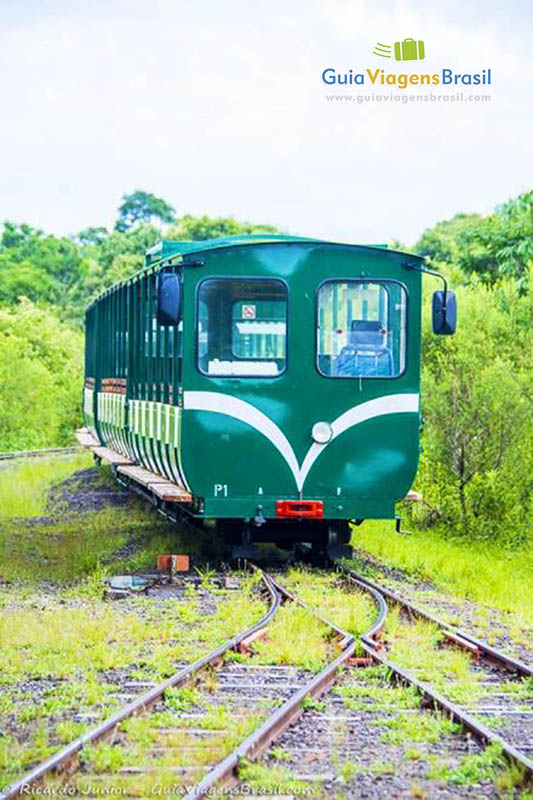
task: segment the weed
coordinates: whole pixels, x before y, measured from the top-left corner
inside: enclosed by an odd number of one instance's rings
[[[216,574],[216,569],[209,569],[208,565],[206,569],[202,570],[198,567],[194,565],[194,569],[199,576],[201,581],[201,585],[204,590],[211,590],[213,586],[213,579]]]
[[[165,693],[165,702],[168,707],[175,711],[187,711],[196,706],[201,704],[202,696],[200,691],[196,688],[183,687],[178,689],[168,689]]]
[[[55,732],[58,742],[64,744],[71,742],[77,738],[83,732],[83,724],[75,722],[71,720],[65,720],[57,723],[55,726]]]
[[[387,635],[390,639],[390,659],[401,664],[416,675],[422,681],[429,682],[446,692],[449,697],[457,702],[472,701],[482,696],[485,692],[480,680],[480,673],[472,672],[470,657],[467,653],[454,648],[440,647],[442,634],[438,627],[424,620],[416,620],[410,623],[404,621],[398,608],[393,608],[388,618]]]
[[[496,777],[495,772],[505,769],[505,761],[502,755],[501,746],[497,742],[488,746],[478,754],[464,756],[457,765],[450,766],[447,762],[441,762],[432,758],[433,763],[428,772],[428,777],[435,779],[447,781],[459,785],[473,785],[485,780],[494,781]]]
[[[370,773],[376,775],[394,775],[396,771],[395,765],[391,762],[375,762],[370,765],[369,770]]]
[[[125,765],[127,755],[125,750],[118,745],[104,742],[84,748],[80,756],[80,762],[94,773],[99,774],[111,772],[116,773]]]
[[[333,621],[340,627],[357,638],[367,629],[375,617],[374,607],[368,595],[345,585],[335,573],[330,573],[298,567],[290,570],[284,582],[297,593],[298,597],[310,607],[315,609],[324,617]]]
[[[399,715],[388,719],[376,721],[379,726],[389,728],[381,737],[382,741],[397,745],[407,742],[437,742],[442,738],[459,732],[460,727],[449,719],[439,714],[424,713],[412,714],[408,713]]]
[[[298,796],[302,796],[308,793],[308,788],[305,783],[294,778],[290,771],[284,767],[272,767],[254,763],[243,762],[240,767],[239,772],[239,776],[246,788],[246,794],[248,791],[248,787],[253,791],[257,790],[263,794],[270,792],[274,792],[278,794],[294,794]],[[315,785],[316,793],[319,794],[320,790],[319,785]]]
[[[326,704],[324,701],[320,701],[313,697],[307,696],[302,700],[301,705],[302,708],[308,710],[314,710],[319,712],[323,712],[326,708]]]
[[[335,692],[342,697],[347,707],[356,710],[367,710],[374,704],[379,705],[380,710],[389,709],[396,709],[417,708],[420,704],[420,696],[414,686],[391,685],[382,668],[378,668],[374,670],[366,669],[364,683],[349,683],[336,688]]]
[[[356,762],[352,761],[347,761],[339,768],[337,773],[340,780],[344,783],[349,783],[352,779],[352,778],[361,773],[361,768]]]
[[[415,747],[409,747],[405,749],[404,756],[406,760],[418,761],[422,761],[424,759],[424,755],[422,751]]]
[[[273,758],[278,761],[291,761],[291,754],[286,751],[281,747],[272,747],[269,752],[269,756]]]
[[[268,629],[268,638],[257,640],[253,645],[260,663],[275,664],[294,664],[317,672],[326,662],[328,653],[328,640],[331,630],[325,625],[317,622],[316,618],[310,611],[292,603],[283,606],[278,612]]]

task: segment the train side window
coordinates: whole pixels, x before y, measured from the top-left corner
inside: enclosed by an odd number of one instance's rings
[[[403,285],[394,281],[346,281],[330,280],[321,285],[318,292],[317,365],[320,373],[328,377],[347,378],[396,378],[405,371],[406,353],[406,327],[407,293]]]
[[[235,376],[246,377],[275,377],[286,369],[287,353],[287,320],[288,294],[286,285],[281,280],[252,278],[215,278],[203,281],[199,288],[197,318],[197,361],[200,372],[213,377]]]

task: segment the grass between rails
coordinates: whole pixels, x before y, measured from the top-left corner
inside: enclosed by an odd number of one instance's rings
[[[375,618],[375,608],[373,602],[368,594],[348,588],[339,580],[339,576],[334,572],[327,573],[322,570],[314,570],[297,567],[289,570],[282,582],[286,587],[295,592],[298,598],[317,611],[325,618],[333,622],[344,630],[356,637],[360,636],[371,624]]]
[[[34,587],[7,586],[0,601],[0,639],[14,644],[4,661],[10,666],[0,676],[4,689],[0,703],[0,727],[5,718],[22,725],[25,742],[8,735],[0,740],[0,764],[10,769],[22,768],[79,734],[85,727],[71,718],[73,711],[94,711],[105,716],[121,702],[111,697],[125,672],[134,680],[156,680],[170,673],[176,660],[190,660],[227,637],[235,625],[243,628],[242,613],[261,615],[263,608],[232,601],[214,619],[198,613],[192,594],[169,625],[139,597],[127,602],[131,609],[111,608],[99,600],[104,569],[124,572],[153,566],[156,553],[180,547],[180,533],[153,513],[145,503],[133,501],[123,508],[111,508],[41,524],[37,519],[31,528],[7,520],[0,531],[0,550],[4,555],[2,572],[6,578],[35,580],[37,566],[40,577],[76,584],[65,589],[61,598],[32,594]],[[279,613],[266,640],[255,642],[258,662],[294,664],[313,670],[321,669],[332,652],[328,629],[295,605],[287,604]],[[295,568],[282,581],[326,617],[358,636],[376,615],[370,599],[336,585],[337,577]],[[404,635],[399,630],[400,622],[392,616],[389,629],[395,640],[395,657],[404,659],[427,680],[439,680],[434,668],[439,641],[435,631],[417,628]],[[467,783],[500,767],[497,753],[484,753],[457,767],[444,761],[430,762],[435,779]],[[394,746],[407,740],[424,743],[445,732],[439,721],[420,724],[407,717],[384,725],[379,735]],[[468,682],[464,663],[451,650],[444,671],[469,697],[477,696],[479,686]],[[113,771],[124,764],[125,753],[108,747],[90,754],[100,769]],[[230,713],[218,708],[209,715],[211,727],[227,729],[231,724]],[[186,708],[198,698],[178,693],[169,697],[169,707]],[[44,495],[35,516],[44,512],[51,477],[45,471],[41,478]],[[418,662],[411,655],[424,636],[431,644]],[[180,631],[193,629],[195,638],[190,644],[174,635],[178,625]],[[419,544],[420,559],[430,570],[436,564],[421,551],[428,543]],[[388,553],[398,540],[409,543],[391,532],[387,534]],[[411,569],[398,565],[418,576],[423,573],[415,558]],[[57,624],[48,624],[55,607],[62,615]],[[89,680],[85,680],[85,663],[94,661]],[[358,767],[350,764],[341,766],[346,777]],[[421,758],[418,744],[405,758]],[[291,775],[286,772],[277,776],[291,786]],[[4,627],[4,619],[14,611],[16,617]],[[374,698],[383,702],[383,685]],[[355,694],[352,702],[365,702]],[[455,588],[448,577],[445,587]],[[122,613],[128,620],[113,619]],[[392,766],[381,765],[384,773]],[[190,540],[184,546],[191,553]]]
[[[386,640],[389,646],[388,658],[407,668],[421,680],[429,683],[456,702],[472,706],[491,693],[482,684],[482,674],[472,671],[469,654],[451,647],[442,647],[442,634],[438,627],[423,620],[405,622],[397,608],[392,608],[387,621]],[[459,763],[428,756],[415,744],[439,743],[442,738],[460,733],[461,729],[441,713],[424,713],[416,714],[395,714],[373,722],[382,729],[381,740],[395,746],[405,746],[404,759],[428,761],[428,778],[455,784],[475,784],[480,781],[491,780],[500,790],[513,792],[513,788],[522,778],[519,772],[508,766],[498,745],[486,748],[478,754],[461,758]],[[376,703],[383,709],[393,711],[417,708],[421,702],[415,688],[389,685],[384,668],[364,669],[359,683],[350,683],[335,690],[344,700],[347,707],[361,711]],[[324,589],[329,584],[335,590],[335,576],[325,576],[320,587],[321,576],[306,570],[292,570],[284,581],[299,597],[312,604],[333,622],[358,634],[366,627],[351,626],[346,617],[346,605],[353,603],[361,607],[361,594],[350,589],[335,600]],[[372,774],[373,765],[349,762],[339,765],[339,779],[347,784],[358,773]],[[526,697],[532,696],[530,680],[510,685],[509,693]],[[315,579],[312,583],[308,583],[311,574]]]
[[[159,681],[176,671],[176,663],[193,660],[260,618],[264,612],[264,605],[252,590],[254,579],[245,579],[239,592],[225,595],[221,591],[215,612],[208,614],[202,604],[201,595],[192,588],[187,602],[156,602],[151,598],[133,598],[124,604],[108,604],[89,595],[81,601],[80,593],[65,597],[45,597],[40,605],[37,597],[22,598],[12,589],[0,615],[0,641],[3,657],[0,667],[0,726],[6,733],[0,740],[0,778],[6,781],[57,748],[60,743],[80,733],[83,727],[77,725],[75,715],[91,712],[101,719],[123,703],[116,695],[124,681]]]
[[[328,659],[333,657],[332,628],[316,619],[312,609],[319,611],[323,617],[332,621],[357,637],[369,626],[373,612],[372,603],[363,594],[346,592],[338,583],[337,575],[299,567],[290,569],[281,579],[284,586],[295,591],[300,599],[309,606],[309,610],[291,602],[285,604],[269,627],[268,638],[257,642],[254,648],[264,663],[292,664],[315,671],[324,667]]]
[[[91,462],[85,456],[44,463],[36,459],[21,465],[11,463],[0,471],[0,495],[5,501],[0,529],[1,583],[0,579],[0,725],[0,786],[18,775],[124,703],[119,696],[125,680],[157,682],[176,671],[176,662],[189,662],[263,616],[265,606],[253,589],[257,577],[246,579],[240,591],[229,595],[208,586],[217,603],[215,610],[202,604],[203,582],[200,591],[188,586],[182,603],[137,596],[115,603],[102,601],[102,578],[108,573],[122,573],[154,567],[157,553],[181,551],[204,557],[206,542],[196,536],[193,543],[174,526],[163,520],[149,505],[133,498],[121,499],[121,505],[112,505],[116,487],[107,469],[91,474],[86,468]],[[82,501],[97,495],[102,509],[75,513],[77,494]],[[115,750],[99,755],[101,765],[118,756]],[[51,487],[69,478],[65,491],[50,493]],[[114,487],[109,498],[103,491],[108,483]]]
[[[454,539],[447,539],[437,532],[419,531],[413,530],[411,537],[395,534],[393,523],[388,521],[368,521],[359,527],[355,528],[352,543],[382,560],[385,564],[401,569],[414,576],[430,581],[439,586],[462,597],[489,605],[504,611],[528,615],[530,620],[533,607],[533,549],[525,548],[514,551],[479,543],[469,543]]]

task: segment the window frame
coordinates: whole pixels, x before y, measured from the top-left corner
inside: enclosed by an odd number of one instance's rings
[[[200,280],[196,287],[195,307],[195,325],[194,329],[195,343],[194,355],[196,368],[199,374],[210,379],[230,379],[274,380],[279,378],[287,372],[289,361],[289,330],[290,308],[290,287],[286,280],[279,277],[237,275],[227,276],[211,275]],[[213,375],[201,369],[200,362],[198,328],[200,320],[199,312],[200,296],[200,291],[203,285],[210,281],[220,281],[229,282],[233,281],[250,282],[263,282],[268,281],[280,284],[284,287],[286,295],[286,333],[284,367],[281,371],[274,375],[267,375],[261,374],[253,375],[247,374]],[[276,359],[254,359],[266,363]],[[252,361],[253,359],[238,358],[237,361]],[[233,337],[232,339],[232,355],[233,351]]]
[[[408,370],[409,336],[409,307],[410,301],[408,288],[405,283],[393,278],[374,278],[370,276],[354,278],[340,277],[326,279],[318,284],[315,291],[315,325],[314,329],[315,341],[315,369],[320,377],[333,380],[348,380],[352,381],[373,380],[396,380],[403,377]],[[325,374],[320,368],[319,361],[320,356],[318,335],[319,327],[319,302],[321,288],[330,283],[383,284],[387,292],[387,284],[396,284],[404,290],[406,299],[405,314],[405,357],[403,370],[396,375],[386,376],[372,376],[366,375],[354,376]],[[388,292],[389,314],[390,320],[390,296]]]

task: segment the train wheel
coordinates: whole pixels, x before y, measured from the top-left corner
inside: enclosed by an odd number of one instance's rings
[[[326,555],[331,559],[346,558],[351,558],[353,554],[353,550],[349,544],[351,537],[351,530],[348,520],[335,520],[328,523]]]

